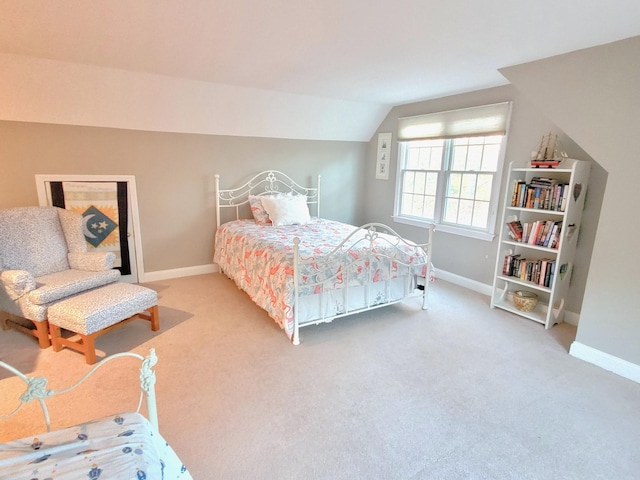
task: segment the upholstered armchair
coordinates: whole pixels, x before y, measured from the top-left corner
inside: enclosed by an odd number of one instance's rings
[[[50,345],[47,311],[49,306],[72,295],[118,281],[121,273],[113,268],[115,256],[112,252],[89,252],[83,232],[83,218],[79,214],[56,207],[19,207],[0,211],[0,312],[3,329],[14,328],[37,337],[41,349]]]

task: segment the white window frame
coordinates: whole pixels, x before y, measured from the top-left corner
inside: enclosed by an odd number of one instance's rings
[[[492,241],[495,237],[496,226],[499,207],[499,199],[502,186],[502,174],[504,170],[506,145],[508,137],[508,119],[507,117],[505,132],[502,140],[490,198],[487,225],[486,229],[463,225],[458,225],[442,222],[448,175],[450,168],[446,145],[443,154],[443,161],[439,176],[436,195],[435,216],[434,220],[400,214],[404,164],[407,146],[413,139],[398,142],[398,151],[393,221],[423,228],[427,228],[434,223],[437,231],[449,233],[487,241]],[[492,131],[485,134],[460,135],[469,137],[478,136],[492,136]],[[464,114],[464,110],[441,113],[445,116],[449,113],[454,113],[459,117],[461,113]],[[440,139],[451,140],[456,137],[444,135],[439,137]],[[415,141],[424,140],[428,138],[416,138]],[[433,140],[439,136],[432,136]]]

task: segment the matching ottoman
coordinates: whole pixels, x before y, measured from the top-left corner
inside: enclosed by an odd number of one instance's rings
[[[66,347],[84,353],[87,363],[92,364],[96,362],[95,341],[97,337],[131,321],[137,318],[142,318],[151,322],[151,330],[156,332],[159,328],[158,309],[157,305],[158,301],[157,293],[153,290],[138,285],[123,283],[115,283],[84,292],[50,306],[48,310],[48,319],[53,350],[57,352]],[[69,339],[61,336],[61,329],[68,330],[77,334]]]

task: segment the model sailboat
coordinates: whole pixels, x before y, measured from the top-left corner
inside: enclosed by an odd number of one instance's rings
[[[542,136],[537,151],[532,152],[531,161],[531,166],[534,168],[554,168],[558,166],[563,159],[567,158],[567,155],[562,148],[557,134],[548,133]]]

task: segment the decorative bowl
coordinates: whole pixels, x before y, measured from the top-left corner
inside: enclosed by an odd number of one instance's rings
[[[538,301],[538,296],[534,293],[526,291],[519,290],[513,292],[513,301],[515,306],[518,310],[526,312],[530,312],[534,310],[537,305]]]

